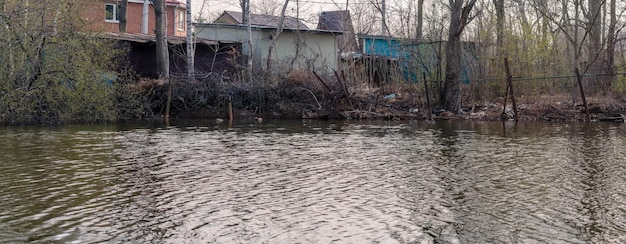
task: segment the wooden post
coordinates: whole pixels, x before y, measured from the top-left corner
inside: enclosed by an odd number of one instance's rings
[[[575,73],[576,75],[579,88],[581,95],[582,100],[584,105],[586,116],[586,121],[589,122],[590,120],[590,115],[587,102],[586,103],[586,99],[584,91],[582,84],[582,78],[577,67],[575,69]]]
[[[426,74],[427,73],[423,72],[423,76],[424,80],[425,89],[427,104],[427,119],[430,120],[432,119],[432,109],[430,101],[430,97],[429,93],[427,80],[426,78]]]
[[[228,114],[229,122],[232,122],[233,120],[233,115],[232,100],[232,96],[229,96],[228,99]]]
[[[510,93],[514,111],[515,121],[518,121],[519,116],[518,115],[518,111],[517,109],[515,96],[513,87],[512,82],[512,78],[507,58],[504,58],[504,62],[507,76],[507,81],[509,88]]]
[[[503,110],[501,116],[501,120],[504,120],[504,115],[506,112],[506,107],[509,95],[509,87],[508,82],[506,86],[504,105],[503,106]]]

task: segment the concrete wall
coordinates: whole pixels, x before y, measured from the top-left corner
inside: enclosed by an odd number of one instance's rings
[[[241,55],[246,56],[249,52],[249,47],[248,42],[246,38],[246,28],[235,28],[229,25],[219,26],[214,26],[208,27],[205,25],[195,27],[196,37],[206,39],[218,41],[229,42],[233,42],[242,43]],[[253,54],[254,56],[253,60],[257,60],[257,61],[261,59],[261,53],[257,50],[261,50],[262,46],[262,33],[258,31],[252,31]]]
[[[287,30],[280,35],[274,51],[273,66],[276,71],[282,71],[281,68],[286,70],[295,57],[294,69],[301,69],[314,70],[322,72],[330,72],[334,69],[337,69],[338,58],[337,49],[337,42],[334,34],[330,32],[302,31],[299,34],[299,40],[295,31]],[[211,24],[209,25],[200,25],[195,27],[197,37],[213,40],[222,41],[228,41],[242,43],[242,55],[247,55],[249,48],[245,26],[225,25]],[[257,69],[265,69],[269,49],[275,30],[271,28],[254,28],[252,32],[254,64]],[[298,40],[300,43],[298,52],[296,52]]]
[[[286,31],[280,35],[274,51],[273,62],[275,67],[280,68],[280,64],[287,65],[295,58],[294,66],[299,69],[314,70],[325,72],[332,72],[333,69],[337,70],[338,57],[338,53],[336,36],[330,33],[324,32],[300,32],[298,37],[297,32],[291,31]],[[263,50],[262,57],[264,66],[268,55],[268,51],[271,44],[269,36],[274,34],[274,31],[264,33],[266,37],[263,42]],[[299,42],[299,51],[297,48]]]

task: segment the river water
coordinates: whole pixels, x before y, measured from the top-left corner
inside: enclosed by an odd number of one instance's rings
[[[133,124],[51,127],[0,127],[0,243],[626,243],[626,125],[609,123],[575,124],[467,122],[456,121],[391,123],[381,122],[297,121],[269,121],[258,124],[246,121],[230,126],[203,121],[179,121],[166,126],[159,124]]]

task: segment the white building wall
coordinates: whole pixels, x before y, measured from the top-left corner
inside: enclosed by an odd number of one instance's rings
[[[287,71],[293,60],[294,69],[315,70],[319,72],[331,72],[337,69],[338,58],[337,49],[337,42],[334,34],[330,32],[315,32],[307,31],[299,32],[299,37],[297,32],[286,30],[280,35],[274,51],[273,64],[275,72]],[[243,55],[247,55],[249,48],[245,27],[240,27],[229,25],[200,25],[195,27],[197,37],[217,41],[225,41],[242,43]],[[266,63],[271,42],[270,35],[273,39],[275,33],[275,29],[257,29],[253,28],[252,32],[254,63],[256,69],[265,69]]]

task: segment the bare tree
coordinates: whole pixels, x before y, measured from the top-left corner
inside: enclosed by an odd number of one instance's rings
[[[250,82],[252,81],[253,65],[253,59],[254,51],[252,37],[252,33],[250,15],[250,0],[239,0],[240,6],[242,10],[242,21],[244,25],[246,25],[247,32],[246,37],[249,46],[248,50],[247,61],[246,69],[248,78]]]
[[[442,100],[444,107],[449,111],[456,113],[460,112],[461,102],[460,81],[462,50],[461,36],[466,26],[471,20],[470,13],[476,2],[476,0],[470,0],[466,3],[462,0],[449,0],[450,6],[450,23],[448,33],[448,39],[446,49],[446,67],[444,88]]]
[[[416,39],[418,40],[422,40],[423,38],[423,10],[424,0],[418,0],[417,13],[417,18],[416,35]]]
[[[362,34],[372,34],[375,30],[374,25],[372,25],[372,22],[376,22],[379,20],[379,16],[376,14],[376,10],[373,5],[367,4],[355,4],[350,7],[351,17],[353,18],[353,22],[355,30],[355,33]]]
[[[293,69],[295,63],[300,54],[301,45],[300,34],[300,21],[296,21],[296,33],[295,40],[296,44],[295,48],[295,52],[292,59],[291,59],[289,67],[289,70]],[[296,19],[300,19],[300,1],[296,0]]]
[[[380,8],[381,16],[381,20],[382,25],[381,27],[383,36],[388,35],[389,35],[389,33],[386,21],[386,0],[381,0]]]
[[[388,25],[387,24],[386,11],[386,7],[385,0],[370,0],[370,2],[371,6],[375,8],[380,14],[381,18],[381,33],[384,37],[384,35],[389,35]],[[370,15],[370,19],[368,22],[370,26],[372,24],[371,17]]]
[[[279,23],[276,29],[276,31],[272,39],[270,46],[268,50],[268,56],[266,62],[266,68],[268,72],[271,72],[272,66],[272,60],[273,52],[280,35],[283,31],[284,26],[285,14],[289,1],[290,0],[285,0],[285,1],[282,7]]]
[[[186,43],[187,63],[188,81],[192,81],[195,76],[195,65],[194,58],[195,54],[193,38],[193,33],[192,14],[191,0],[187,0],[186,3]]]
[[[603,72],[602,68],[603,64],[600,62],[603,58],[601,56],[603,47],[602,42],[602,17],[601,19],[602,6],[606,2],[603,0],[588,0],[587,23],[587,27],[589,38],[589,42],[587,46],[588,56],[587,54],[588,60],[586,60],[589,66],[589,71],[595,74],[599,74]],[[596,76],[591,79],[588,79],[588,82],[595,83],[599,82],[604,83],[600,77]],[[588,85],[591,89],[595,89],[595,86],[591,85],[592,86]]]
[[[606,64],[601,61],[604,60],[603,53],[610,55],[610,51],[604,51],[604,48],[611,49],[615,49],[609,42],[609,37],[604,43],[602,37],[602,6],[606,4],[606,0],[594,0],[588,1],[586,7],[583,1],[579,0],[571,1],[561,0],[561,16],[556,15],[549,5],[544,1],[534,1],[530,3],[546,18],[555,24],[566,41],[567,45],[566,49],[571,56],[571,67],[580,71],[582,75],[589,73],[598,74],[606,72],[611,73],[610,65],[604,66]],[[597,77],[587,77],[587,87],[593,90],[597,88],[596,84],[601,83],[596,81],[602,81]],[[609,26],[609,35],[615,35],[614,30]],[[608,86],[603,84],[600,88],[605,92]]]
[[[526,13],[527,11],[525,7],[525,2],[528,0],[512,0],[517,4],[517,8],[518,10],[516,13],[519,17],[521,24],[522,30],[524,34],[524,35],[528,34],[527,30],[530,26],[527,14]],[[502,10],[504,10],[504,2],[498,4],[502,6]],[[494,4],[495,2],[496,1],[502,1],[500,0],[494,0]],[[547,1],[545,0],[539,0],[542,1]]]
[[[171,101],[172,85],[169,80],[170,76],[169,69],[169,51],[166,37],[167,33],[167,16],[165,0],[152,0],[153,5],[155,14],[155,25],[156,47],[156,55],[157,71],[159,78],[167,81],[168,87],[168,92],[165,112],[164,119],[167,120],[169,119],[170,106]]]
[[[157,71],[159,78],[164,79],[169,79],[169,53],[167,41],[167,16],[166,9],[165,0],[151,0],[154,8],[155,16],[155,26],[156,48],[156,53]]]
[[[506,57],[505,53],[504,42],[504,29],[505,19],[504,4],[504,0],[493,0],[494,5],[496,12],[496,32],[497,44],[498,54],[503,57]]]
[[[200,7],[201,8],[197,9],[197,14],[194,18],[195,21],[201,23],[205,23],[209,21],[210,15],[209,11],[208,10],[209,0],[202,0],[201,3]]]
[[[616,71],[614,70],[615,54],[615,43],[617,19],[616,8],[616,0],[610,0],[609,15],[610,15],[609,19],[609,23],[607,37],[606,60],[607,58],[607,71],[612,74]],[[609,80],[609,87],[612,80]]]
[[[279,14],[279,8],[276,6],[283,5],[280,0],[260,0],[255,2],[257,3],[255,4],[251,4],[250,9],[251,7],[251,12],[254,12],[255,14],[259,14],[275,16]]]

